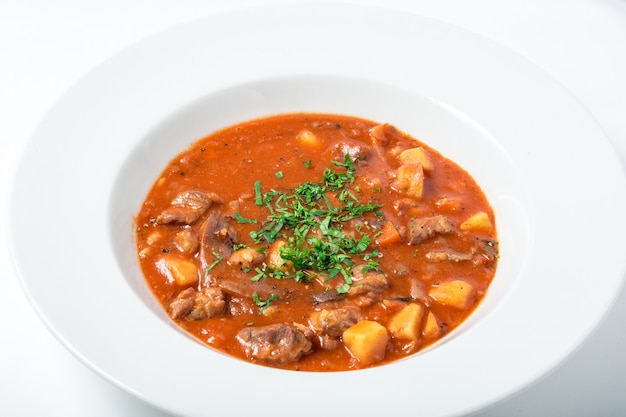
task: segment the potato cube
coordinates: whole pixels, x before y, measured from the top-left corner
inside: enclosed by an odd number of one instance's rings
[[[280,252],[281,248],[286,245],[286,240],[277,240],[269,247],[267,259],[267,264],[271,267],[276,269],[285,270],[291,266],[293,262],[285,260],[281,257]]]
[[[438,303],[460,309],[466,309],[470,307],[474,290],[473,286],[469,283],[463,280],[452,280],[448,281],[442,281],[437,284],[433,284],[429,291],[429,297]]]
[[[388,321],[387,325],[387,329],[392,337],[400,339],[415,341],[419,339],[421,331],[422,320],[424,313],[424,307],[418,303],[410,303],[405,306]]]
[[[428,339],[434,339],[440,337],[441,333],[441,329],[440,329],[438,320],[431,310],[429,311],[426,320],[423,331],[423,336]]]
[[[192,285],[197,283],[199,279],[198,268],[193,262],[169,256],[163,256],[157,263],[157,267],[161,273],[168,277],[169,280],[175,282],[177,285],[184,286]]]
[[[318,137],[312,132],[308,130],[302,130],[297,136],[297,138],[303,145],[311,147],[319,147],[320,143],[320,141]]]
[[[389,337],[385,327],[375,321],[364,320],[358,322],[344,331],[342,337],[344,343],[352,355],[360,361],[364,365],[368,365],[380,361],[385,357]]]
[[[460,224],[460,229],[466,231],[479,232],[488,233],[493,230],[493,226],[489,217],[487,213],[483,211],[480,211],[470,217]]]
[[[423,194],[424,182],[423,166],[420,164],[409,164],[405,165],[402,165],[398,168],[396,178],[392,186],[399,191],[404,192],[408,195],[417,199],[421,199]]]
[[[421,164],[425,171],[431,171],[435,168],[433,164],[423,147],[417,147],[404,150],[399,156],[400,161],[403,165],[412,164]]]

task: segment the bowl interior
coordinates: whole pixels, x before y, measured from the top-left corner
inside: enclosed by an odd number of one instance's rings
[[[162,320],[171,322],[149,290],[138,265],[134,237],[133,217],[138,211],[150,187],[169,161],[195,141],[221,128],[243,121],[269,115],[291,112],[315,112],[351,115],[379,122],[388,122],[434,148],[469,172],[483,189],[495,211],[500,247],[500,259],[497,271],[487,295],[479,307],[467,321],[439,343],[447,343],[473,327],[498,307],[514,287],[516,280],[520,275],[528,252],[531,223],[529,196],[522,175],[497,138],[455,108],[431,98],[384,84],[358,79],[321,76],[302,76],[266,79],[230,87],[199,98],[179,110],[138,139],[135,147],[125,160],[112,188],[109,201],[109,238],[123,277],[137,297]]]

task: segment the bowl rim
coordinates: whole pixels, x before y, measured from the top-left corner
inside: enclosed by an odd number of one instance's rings
[[[129,291],[120,291],[120,280],[111,280],[97,288],[116,301],[103,320],[102,309],[77,315],[63,301],[63,285],[84,296],[92,293],[94,284],[69,272],[74,268],[102,279],[88,246],[74,250],[79,256],[68,256],[67,248],[87,232],[95,236],[108,236],[107,222],[58,222],[67,218],[58,203],[88,199],[90,218],[106,219],[113,176],[74,175],[87,167],[94,172],[119,172],[128,151],[128,141],[135,143],[174,111],[202,93],[255,80],[298,74],[345,76],[384,82],[433,99],[434,103],[452,108],[501,142],[524,176],[530,196],[527,211],[530,220],[528,261],[523,264],[523,276],[498,310],[499,319],[489,316],[463,336],[463,350],[450,343],[429,352],[429,363],[421,362],[409,383],[383,384],[387,395],[397,395],[397,402],[379,406],[397,412],[414,412],[416,389],[424,415],[441,416],[473,412],[518,391],[556,367],[572,353],[602,320],[622,285],[626,261],[617,244],[610,247],[608,261],[598,267],[582,257],[568,263],[548,263],[548,259],[570,260],[580,247],[569,236],[573,221],[578,221],[577,237],[613,242],[626,228],[622,214],[626,206],[626,178],[619,162],[598,124],[564,88],[523,58],[467,31],[419,16],[371,7],[320,3],[316,4],[262,7],[210,16],[151,37],[117,54],[84,77],[56,103],[32,136],[18,169],[11,199],[9,230],[13,263],[31,303],[49,329],[74,355],[111,382],[162,409],[184,415],[200,415],[206,411],[202,386],[188,392],[151,376],[160,360],[159,376],[198,378],[215,372],[221,375],[220,384],[209,386],[214,395],[231,403],[221,405],[223,414],[242,415],[260,411],[258,404],[286,396],[291,404],[310,400],[309,386],[357,387],[363,415],[373,415],[381,410],[367,401],[368,383],[394,380],[399,373],[406,375],[407,361],[362,371],[334,374],[331,383],[324,374],[287,372],[226,361],[203,364],[207,348],[182,340],[173,326],[164,324]],[[353,59],[370,54],[374,47],[384,47],[398,67],[371,60],[365,65]],[[242,374],[249,381],[265,381],[246,391],[247,401],[239,401],[222,388],[241,385]],[[177,357],[182,351],[197,367],[188,371],[162,361],[164,357]],[[35,219],[31,216],[34,192],[51,206],[48,213]],[[98,258],[108,274],[116,263],[111,247],[104,247]],[[485,346],[481,339],[492,325],[507,337]],[[594,234],[585,228],[592,220],[571,210],[573,204],[580,213],[601,211]],[[62,165],[48,156],[74,148],[83,158],[62,158]],[[313,52],[332,57],[332,68],[306,59]],[[561,324],[557,332],[533,321],[547,316]],[[442,385],[455,386],[455,401],[442,401]],[[602,276],[602,286],[590,288],[583,285],[591,274]],[[147,350],[142,338],[164,341],[157,352]],[[541,314],[520,317],[530,298]],[[47,250],[33,253],[32,234],[46,230],[37,243]],[[324,399],[337,409],[350,406],[342,397]],[[453,378],[435,370],[444,364],[458,368]],[[159,91],[159,100],[145,100],[153,91]],[[141,337],[136,336],[135,322],[143,325]],[[540,278],[543,292],[530,288]],[[473,363],[464,360],[467,354],[483,362]],[[558,160],[560,170],[546,172]],[[568,138],[567,147],[553,138]],[[265,65],[245,67],[248,62],[261,62]],[[421,379],[424,375],[432,379],[426,384]],[[201,77],[209,69],[213,77]],[[526,343],[520,347],[521,333]]]

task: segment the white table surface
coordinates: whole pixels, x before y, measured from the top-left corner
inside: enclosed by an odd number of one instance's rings
[[[32,310],[12,268],[6,235],[7,209],[13,177],[23,148],[38,122],[64,91],[90,69],[125,47],[162,30],[217,11],[246,7],[261,1],[225,0],[54,0],[0,0],[0,197],[0,359],[0,416],[116,416],[151,417],[167,415],[113,386],[87,368],[60,345]],[[363,1],[351,0],[356,3],[371,3],[425,15],[469,29],[516,51],[546,71],[571,91],[596,118],[607,134],[626,167],[626,1],[622,0],[463,0]],[[625,289],[619,295],[613,308],[591,337],[561,366],[526,390],[481,412],[478,416],[626,416],[626,293]]]

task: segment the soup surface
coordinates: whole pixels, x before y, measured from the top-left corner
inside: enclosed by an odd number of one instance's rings
[[[148,285],[174,322],[199,340],[217,350],[240,359],[267,366],[306,371],[343,371],[381,365],[411,355],[445,336],[467,318],[483,298],[494,275],[499,255],[494,214],[483,192],[466,171],[431,148],[390,125],[342,115],[296,113],[273,116],[237,124],[203,138],[174,158],[157,178],[135,219],[138,257]]]

